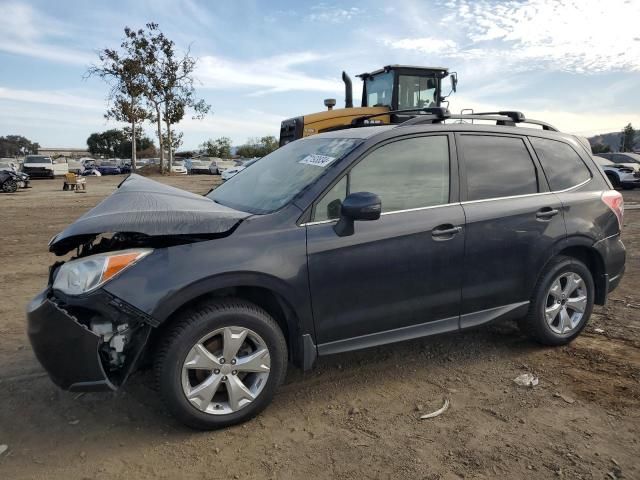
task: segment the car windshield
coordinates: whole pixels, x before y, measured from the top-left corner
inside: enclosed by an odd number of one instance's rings
[[[12,167],[11,163],[7,162],[0,162],[0,169],[12,169]]]
[[[24,163],[26,164],[43,163],[47,163],[51,165],[52,161],[50,157],[38,156],[27,156]]]
[[[278,210],[327,172],[334,162],[348,153],[360,143],[361,139],[339,138],[307,138],[292,142],[267,155],[241,175],[234,176],[206,196],[216,202],[229,207],[256,214],[265,214]]]

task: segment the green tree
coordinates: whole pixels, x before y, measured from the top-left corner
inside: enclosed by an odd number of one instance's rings
[[[129,130],[129,127],[122,130],[118,129],[112,129],[101,132],[92,133],[87,140],[87,145],[90,152],[95,155],[103,155],[113,157],[130,158],[133,150],[131,139],[134,137]],[[136,150],[141,150],[145,151],[154,148],[153,142],[150,138],[143,134],[142,130],[138,125],[135,137],[136,141]]]
[[[265,136],[259,139],[257,138],[249,138],[246,143],[237,148],[236,152],[239,156],[247,158],[258,157],[262,157],[279,148],[278,140],[273,136]]]
[[[633,152],[635,147],[636,137],[637,134],[630,122],[622,131],[620,150],[622,152]]]
[[[603,153],[607,153],[611,151],[611,149],[609,145],[601,143],[597,143],[591,146],[592,152],[594,154]]]
[[[228,137],[221,137],[216,140],[210,139],[201,144],[200,148],[202,152],[211,157],[225,158],[229,158],[231,155],[231,139]]]
[[[37,153],[40,146],[37,142],[32,142],[24,136],[18,135],[8,135],[0,137],[0,157],[13,157],[18,155],[31,154]]]

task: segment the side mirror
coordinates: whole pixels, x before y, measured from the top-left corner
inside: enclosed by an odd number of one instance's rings
[[[358,192],[348,195],[342,203],[340,218],[334,227],[334,230],[338,236],[349,236],[354,234],[354,221],[359,220],[366,221],[370,221],[379,219],[381,214],[381,201],[378,195],[368,192]]]
[[[457,74],[456,72],[452,72],[450,76],[451,84],[451,88],[453,92],[456,92],[457,90],[457,82],[458,84]]]

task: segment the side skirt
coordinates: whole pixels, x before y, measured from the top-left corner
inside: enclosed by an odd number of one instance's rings
[[[477,326],[499,319],[517,318],[526,314],[530,302],[526,301],[507,305],[463,315],[459,317],[453,317],[370,334],[316,345],[318,356],[328,355],[371,347],[460,330]]]

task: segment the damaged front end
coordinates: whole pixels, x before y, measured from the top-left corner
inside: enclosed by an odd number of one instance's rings
[[[64,389],[79,391],[114,390],[121,385],[135,368],[149,337],[153,323],[148,316],[101,289],[81,299],[73,299],[48,288],[30,302],[27,310],[28,322],[28,334],[36,356],[56,384]]]
[[[209,199],[132,174],[118,186],[117,190],[54,237],[49,244],[50,252],[60,256],[75,250],[75,256],[65,262],[58,262],[51,267],[47,289],[31,301],[28,307],[28,333],[36,356],[56,384],[65,389],[76,390],[117,389],[135,368],[152,330],[159,322],[126,301],[111,294],[102,287],[109,282],[117,282],[120,273],[140,263],[139,282],[149,281],[144,272],[143,259],[155,252],[163,252],[174,246],[206,241],[231,235],[235,229],[249,214],[216,203]],[[135,298],[136,292],[131,291],[127,299]]]

